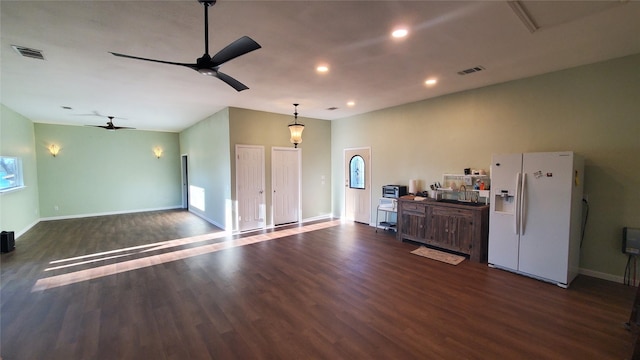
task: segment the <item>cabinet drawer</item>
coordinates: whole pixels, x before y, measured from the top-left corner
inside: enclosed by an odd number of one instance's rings
[[[425,214],[426,212],[426,206],[423,204],[419,204],[407,202],[403,202],[402,205],[402,211],[405,212],[410,212],[414,213]]]
[[[432,209],[432,215],[437,216],[446,216],[465,217],[472,218],[474,213],[470,210],[438,206],[434,206]]]

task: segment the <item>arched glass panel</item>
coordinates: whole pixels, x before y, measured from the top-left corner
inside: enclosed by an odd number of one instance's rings
[[[351,158],[349,165],[349,187],[356,189],[365,189],[365,162],[361,155],[356,155]]]

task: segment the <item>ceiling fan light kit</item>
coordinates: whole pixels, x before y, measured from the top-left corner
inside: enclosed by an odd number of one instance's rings
[[[239,81],[232,77],[219,71],[221,65],[235,58],[260,48],[260,45],[248,36],[244,36],[231,43],[217,53],[212,58],[209,54],[208,37],[208,8],[215,4],[217,0],[198,0],[199,3],[203,4],[204,10],[204,30],[205,52],[202,56],[196,60],[196,63],[183,63],[144,58],[112,52],[109,52],[115,56],[128,58],[138,60],[148,61],[172,65],[177,65],[190,68],[204,75],[216,77],[235,89],[238,92],[249,88]]]

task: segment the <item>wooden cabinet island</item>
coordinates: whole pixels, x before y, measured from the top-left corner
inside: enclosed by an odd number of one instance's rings
[[[471,261],[480,262],[486,262],[488,250],[489,205],[474,203],[456,203],[437,201],[429,198],[416,201],[414,196],[408,195],[398,199],[397,237],[401,242],[405,239],[448,250],[468,255]]]

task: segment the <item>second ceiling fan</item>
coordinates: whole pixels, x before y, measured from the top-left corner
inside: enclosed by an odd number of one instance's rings
[[[115,56],[174,65],[184,66],[197,71],[204,75],[214,76],[231,86],[238,91],[246,90],[248,87],[232,77],[219,71],[220,66],[226,62],[242,55],[261,48],[260,45],[248,36],[244,36],[231,43],[217,53],[212,58],[209,54],[208,37],[208,7],[213,6],[217,0],[198,0],[204,7],[204,24],[205,46],[205,51],[204,55],[196,60],[196,63],[183,63],[144,58],[112,52],[109,52]]]
[[[106,125],[86,125],[88,126],[97,127],[112,131],[123,129],[134,129],[136,128],[128,127],[116,126],[113,124],[113,120],[117,117],[111,116],[106,116],[102,115],[95,111],[92,115],[109,118],[108,119]]]

